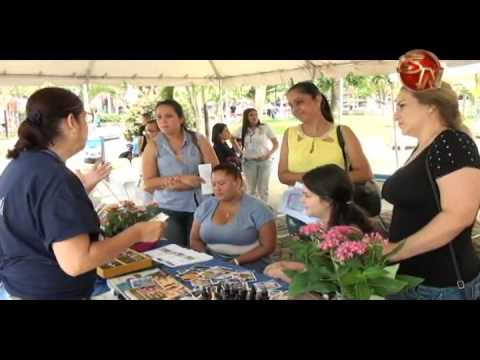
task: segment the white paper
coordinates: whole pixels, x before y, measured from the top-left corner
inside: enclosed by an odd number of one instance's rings
[[[201,185],[201,190],[203,195],[208,195],[213,193],[213,188],[211,178],[212,172],[212,168],[211,164],[200,164],[199,166],[198,164],[199,176],[206,182]]]
[[[297,182],[294,187],[290,188],[283,194],[282,201],[279,211],[299,220],[307,224],[314,223],[318,222],[320,218],[308,216],[301,200],[303,193],[304,188],[303,184]]]
[[[162,264],[166,265],[170,267],[176,267],[194,264],[211,260],[213,257],[207,254],[194,251],[194,250],[184,248],[174,244],[169,245],[165,246],[152,250],[143,253],[151,257],[156,261]]]
[[[155,221],[165,222],[166,221],[169,219],[169,216],[161,212],[160,213],[156,215],[156,216],[149,220],[150,222]]]

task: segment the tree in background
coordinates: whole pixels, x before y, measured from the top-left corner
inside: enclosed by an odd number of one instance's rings
[[[376,75],[372,76],[370,80],[374,91],[376,93],[377,99],[380,104],[382,111],[382,115],[385,115],[385,109],[387,105],[387,97],[391,96],[393,92],[392,87],[393,89],[393,84],[388,75]]]
[[[362,98],[364,99],[374,94],[374,88],[372,87],[372,83],[368,76],[356,75],[349,73],[345,78],[345,84],[352,93],[355,98]]]
[[[476,104],[475,103],[475,99],[474,92],[463,85],[459,85],[457,89],[457,92],[462,111],[462,115],[465,117],[467,116],[466,109],[467,104],[468,102],[472,105]]]
[[[155,115],[154,113],[156,105],[159,101],[173,98],[174,90],[175,90],[173,86],[160,88],[156,86],[139,86],[140,95],[138,101],[128,109],[125,120],[128,124],[127,130],[125,131],[124,135],[127,140],[131,141],[134,136],[140,136],[140,130],[143,124],[143,115],[148,113],[152,119]]]
[[[172,100],[174,97],[174,87],[172,86],[166,86],[168,87],[164,87],[161,92],[161,98],[164,100]]]

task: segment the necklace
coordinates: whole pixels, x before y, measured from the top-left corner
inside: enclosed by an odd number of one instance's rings
[[[182,154],[181,150],[175,154],[175,157],[178,162],[184,162],[183,152]]]
[[[241,197],[239,201],[234,201],[234,204],[229,207],[231,208],[226,208],[224,203],[223,208],[222,210],[225,218],[227,220],[228,220],[234,215],[238,212],[238,206],[239,208],[241,201]]]

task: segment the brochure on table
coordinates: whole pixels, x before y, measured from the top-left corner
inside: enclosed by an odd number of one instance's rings
[[[283,213],[299,220],[307,224],[319,222],[319,218],[308,216],[301,200],[303,195],[304,185],[301,183],[297,182],[294,187],[289,188],[283,195],[282,202],[279,211]]]

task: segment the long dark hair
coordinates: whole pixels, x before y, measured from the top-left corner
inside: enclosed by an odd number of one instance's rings
[[[13,149],[9,150],[7,154],[7,158],[16,159],[20,153],[26,150],[40,150],[45,149],[54,144],[54,142],[61,134],[60,127],[61,121],[72,113],[77,120],[84,109],[83,104],[79,97],[72,92],[66,89],[57,87],[48,87],[39,90],[32,94],[27,101],[26,108],[27,117],[20,125],[18,129],[18,140]]]
[[[355,204],[353,202],[353,185],[347,173],[341,168],[334,164],[330,164],[318,167],[306,173],[303,177],[303,181],[306,188],[323,199],[329,201],[332,209],[330,218],[327,225],[329,227],[340,225],[351,225],[356,226],[365,233],[371,233],[374,229],[365,212]]]
[[[248,117],[250,113],[254,111],[257,112],[257,110],[253,108],[249,108],[245,110],[244,110],[243,114],[242,129],[241,137],[242,149],[246,148],[245,147],[245,138],[247,131],[250,126],[250,123]],[[259,121],[257,126],[262,126],[263,124]]]
[[[292,86],[287,92],[287,94],[292,91],[297,91],[303,94],[307,94],[311,96],[314,100],[316,97],[320,96],[322,100],[321,105],[321,112],[324,118],[330,123],[334,123],[333,115],[328,101],[324,94],[322,94],[318,88],[314,83],[309,81],[300,82]]]
[[[221,133],[227,128],[227,125],[223,123],[218,123],[214,125],[212,129],[212,135],[211,140],[213,144],[217,144],[221,143],[220,138]]]
[[[183,118],[184,120],[183,125],[182,123],[182,128],[185,132],[190,134],[194,145],[198,149],[201,159],[201,163],[204,163],[204,158],[202,150],[201,150],[198,142],[197,133],[187,128],[186,119],[182,106],[176,101],[172,99],[168,99],[166,100],[160,101],[156,104],[155,111],[161,106],[167,106],[171,107],[179,118]]]

